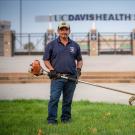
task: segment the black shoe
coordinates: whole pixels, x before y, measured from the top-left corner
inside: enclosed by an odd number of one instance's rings
[[[71,122],[71,119],[67,119],[69,120],[61,120],[62,123],[67,124]]]

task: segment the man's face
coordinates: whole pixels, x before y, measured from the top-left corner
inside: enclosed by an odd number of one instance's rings
[[[68,37],[70,33],[70,29],[65,27],[58,29],[59,36],[62,38],[68,38]]]

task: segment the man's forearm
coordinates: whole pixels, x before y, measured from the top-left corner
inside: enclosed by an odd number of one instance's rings
[[[54,69],[51,64],[50,61],[46,60],[44,62],[45,66],[50,70],[48,71],[53,70],[54,70]]]
[[[77,61],[77,68],[80,68],[81,69],[83,65],[83,61],[81,60],[82,61]]]

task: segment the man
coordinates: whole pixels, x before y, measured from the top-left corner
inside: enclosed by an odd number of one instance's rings
[[[57,124],[57,115],[58,103],[62,92],[63,96],[62,105],[62,109],[61,122],[65,123],[70,122],[71,118],[71,107],[74,91],[76,87],[76,82],[60,78],[58,75],[63,75],[72,77],[77,78],[81,75],[81,69],[83,64],[82,59],[80,48],[78,44],[69,38],[70,30],[70,25],[65,22],[61,22],[58,26],[58,31],[59,37],[56,39],[52,41],[46,46],[45,51],[43,58],[45,65],[49,70],[49,76],[51,80],[51,84],[50,99],[48,106],[48,116],[47,121],[48,119],[48,124]]]

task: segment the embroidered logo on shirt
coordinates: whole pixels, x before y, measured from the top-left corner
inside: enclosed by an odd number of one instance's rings
[[[70,47],[70,52],[72,53],[76,52],[75,51],[74,47]]]

